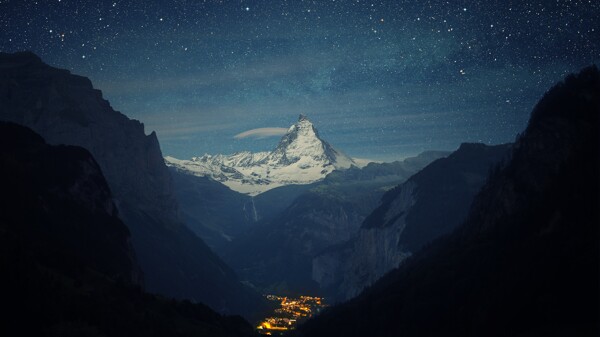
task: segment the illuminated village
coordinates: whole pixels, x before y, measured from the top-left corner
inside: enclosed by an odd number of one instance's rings
[[[257,331],[261,334],[266,335],[283,335],[286,331],[294,329],[298,321],[309,318],[324,308],[323,299],[318,297],[302,296],[296,298],[272,295],[266,295],[267,300],[279,302],[280,307],[274,310],[273,316],[265,318],[257,327]]]

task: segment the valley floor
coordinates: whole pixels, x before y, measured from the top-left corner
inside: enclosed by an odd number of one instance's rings
[[[323,301],[323,298],[310,296],[288,297],[269,294],[264,296],[270,301],[277,303],[277,307],[270,316],[263,319],[256,327],[257,331],[262,335],[282,335],[294,329],[300,323],[318,313],[326,306]]]

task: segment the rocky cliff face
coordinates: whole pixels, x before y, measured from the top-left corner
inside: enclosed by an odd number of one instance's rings
[[[14,123],[0,122],[0,230],[0,282],[3,290],[2,305],[5,309],[0,326],[0,334],[4,336],[182,336],[254,336],[252,327],[238,317],[223,317],[202,304],[169,300],[140,291],[141,273],[136,263],[128,229],[119,218],[108,186],[97,163],[88,151],[80,147],[63,145],[51,146],[32,130]]]
[[[356,232],[365,218],[377,205],[386,188],[394,186],[403,181],[430,162],[447,154],[443,152],[428,152],[413,158],[409,158],[401,162],[380,164],[372,163],[360,169],[355,167],[333,172],[322,181],[313,185],[310,189],[303,191],[295,198],[274,218],[257,224],[245,235],[231,242],[229,249],[224,251],[225,258],[238,272],[241,276],[258,286],[283,291],[318,290],[311,278],[312,257],[329,247],[349,240]],[[260,198],[278,190],[274,189],[256,197],[259,213],[264,213],[265,204]]]
[[[389,336],[393,335],[412,336],[597,336],[599,332],[599,267],[600,181],[600,71],[594,66],[567,78],[549,91],[535,107],[525,132],[517,138],[509,162],[492,172],[488,180],[474,200],[464,223],[449,235],[439,239],[415,254],[395,270],[389,273],[354,299],[322,314],[302,328],[306,336]]]
[[[381,205],[367,217],[354,237],[348,242],[338,247],[333,247],[313,259],[312,272],[313,278],[326,293],[338,300],[345,300],[355,296],[365,287],[371,284],[390,270],[396,267],[406,258],[432,240],[453,230],[465,217],[474,196],[484,183],[488,173],[508,152],[509,145],[487,146],[480,144],[463,144],[458,150],[447,157],[435,161],[413,176],[401,185],[389,191],[383,196]]]
[[[1,232],[4,239],[14,236],[18,237],[22,250],[30,251],[37,258],[60,270],[70,270],[72,265],[81,265],[126,283],[142,285],[142,274],[131,245],[129,231],[119,218],[111,197],[111,193],[98,164],[87,150],[72,146],[49,146],[43,139],[28,128],[12,123],[0,122],[0,180],[2,188],[0,194]]]
[[[0,71],[0,118],[28,126],[40,134],[51,144],[72,144],[84,147],[91,152],[99,163],[113,191],[117,204],[123,203],[132,204],[149,212],[154,212],[169,220],[177,219],[177,204],[174,197],[169,174],[164,164],[155,132],[145,136],[143,123],[131,119],[112,109],[99,90],[94,89],[89,79],[72,74],[68,71],[49,67],[33,54],[29,53],[1,54],[2,67]]]
[[[409,256],[410,252],[399,249],[398,242],[405,226],[405,213],[414,205],[415,199],[412,194],[415,184],[407,183],[403,193],[392,206],[401,214],[392,220],[399,223],[395,226],[390,226],[374,229],[360,229],[346,242],[338,246],[334,246],[312,259],[312,279],[318,283],[321,290],[335,301],[345,300],[355,296],[366,286],[372,283]]]
[[[233,272],[196,237],[178,218],[178,205],[174,196],[171,178],[163,159],[155,132],[145,136],[143,125],[112,109],[99,90],[94,89],[88,79],[44,64],[38,57],[30,53],[0,54],[0,119],[28,126],[40,134],[51,144],[68,144],[81,146],[90,151],[100,166],[107,180],[122,218],[131,231],[133,243],[145,276],[147,290],[178,298],[184,298],[205,302],[220,311],[241,312],[257,299],[238,282]]]

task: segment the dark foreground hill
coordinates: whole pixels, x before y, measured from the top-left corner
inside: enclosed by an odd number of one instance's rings
[[[0,282],[2,294],[0,326],[0,335],[11,336],[253,336],[253,329],[240,317],[223,317],[204,305],[165,299],[144,293],[139,285],[141,276],[130,242],[129,231],[119,218],[111,197],[111,193],[98,164],[87,150],[73,146],[51,146],[31,130],[15,124],[0,122],[0,237]]]
[[[131,241],[144,275],[145,288],[149,291],[171,297],[204,303],[221,312],[249,315],[261,309],[262,298],[240,282],[234,272],[196,235],[181,221],[171,178],[163,159],[155,132],[145,136],[143,124],[112,109],[99,90],[94,89],[89,79],[44,64],[35,54],[25,52],[12,54],[0,53],[0,119],[27,126],[39,134],[50,144],[64,144],[80,146],[88,150],[98,163],[114,196],[115,203],[121,218],[131,233]]]
[[[475,200],[465,223],[451,234],[426,247],[353,300],[333,308],[302,326],[301,331],[308,336],[599,336],[599,310],[599,159],[600,74],[596,67],[590,67],[578,74],[570,76],[549,91],[533,110],[527,129],[516,141],[511,160],[506,165],[495,170]]]

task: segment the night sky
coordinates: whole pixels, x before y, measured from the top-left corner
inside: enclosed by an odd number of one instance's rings
[[[276,146],[278,129],[238,134],[257,128],[288,128],[302,112],[314,122],[324,139],[353,157],[393,160],[426,150],[451,150],[467,140],[495,144],[512,141],[525,127],[532,107],[546,90],[566,74],[600,61],[600,1],[519,1],[497,0],[473,1],[190,1],[53,1],[0,0],[0,52],[32,50],[48,63],[91,78],[116,110],[145,123],[147,133],[156,129],[164,154],[184,159],[206,153],[230,153],[242,150],[267,150]]]

